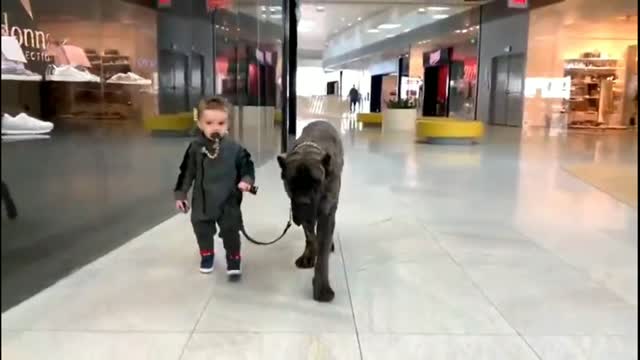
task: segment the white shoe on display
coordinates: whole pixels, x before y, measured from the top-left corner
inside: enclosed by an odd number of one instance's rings
[[[110,83],[128,84],[139,85],[151,85],[152,81],[144,78],[132,72],[125,73],[119,73],[110,78],[107,82]]]
[[[100,77],[92,74],[85,70],[80,70],[72,66],[65,65],[58,67],[51,65],[47,70],[46,76],[46,80],[51,81],[78,82],[101,82]]]
[[[2,134],[11,135],[45,134],[50,132],[54,129],[54,124],[50,122],[40,120],[32,117],[24,113],[21,113],[14,117],[8,114],[4,114],[2,118],[2,123],[1,130]]]
[[[38,74],[32,72],[24,68],[24,64],[6,59],[3,54],[2,59],[2,71],[1,76],[2,80],[9,80],[32,81],[42,81],[42,76]]]

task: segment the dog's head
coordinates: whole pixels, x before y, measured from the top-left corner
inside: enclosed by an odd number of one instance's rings
[[[323,190],[329,171],[329,165],[331,160],[330,155],[326,154],[320,158],[306,158],[298,156],[290,156],[278,155],[278,162],[282,171],[281,175],[284,185],[285,190],[291,201],[293,220],[296,225],[307,224],[312,224],[316,223],[318,207],[323,194]]]

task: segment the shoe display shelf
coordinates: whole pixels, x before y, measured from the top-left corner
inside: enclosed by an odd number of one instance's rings
[[[565,59],[564,76],[571,77],[571,85],[570,98],[564,101],[564,107],[568,117],[568,127],[572,129],[608,129],[627,128],[610,124],[609,120],[621,107],[622,92],[619,86],[618,74],[623,69],[617,59],[601,58],[599,53],[585,53],[582,57],[578,58]]]

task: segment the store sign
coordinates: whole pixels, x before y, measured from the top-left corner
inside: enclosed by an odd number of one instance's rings
[[[525,97],[532,98],[540,96],[541,98],[548,99],[570,99],[571,81],[571,77],[560,77],[556,78],[550,77],[531,77],[525,79],[525,86],[524,93]]]
[[[230,7],[230,0],[206,0],[207,10],[209,12],[211,12],[217,9]]]
[[[170,8],[172,5],[172,0],[157,0],[158,9],[159,8]]]
[[[31,70],[37,72],[41,72],[52,59],[47,52],[50,36],[48,32],[38,29],[36,24],[33,20],[33,14],[31,9],[30,2],[21,1],[17,8],[5,7],[3,2],[2,23],[1,28],[2,36],[10,36],[15,38],[20,45]]]
[[[507,0],[508,2],[508,7],[511,8],[524,9],[528,8],[528,0]]]

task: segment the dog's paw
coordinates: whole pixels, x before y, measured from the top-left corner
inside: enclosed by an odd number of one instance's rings
[[[302,255],[295,262],[296,267],[302,269],[306,269],[313,268],[315,265],[315,257],[312,256]]]
[[[335,295],[334,291],[331,288],[328,284],[324,285],[316,284],[314,281],[313,286],[313,299],[319,302],[330,302],[334,299]]]

